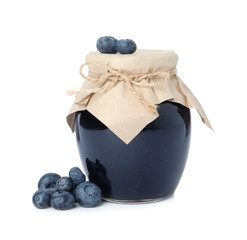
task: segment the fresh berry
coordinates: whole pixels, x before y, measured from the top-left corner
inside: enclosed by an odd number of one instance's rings
[[[85,181],[86,179],[85,175],[82,172],[78,167],[75,167],[71,168],[69,172],[69,176],[76,185],[78,185],[80,183]]]
[[[56,187],[56,183],[57,181],[61,176],[55,173],[48,173],[44,175],[40,178],[40,179],[38,183],[38,188],[39,190],[43,190],[47,189],[54,188]]]
[[[45,191],[47,190],[39,190],[35,192],[32,198],[32,199],[34,206],[40,209],[43,209],[49,207],[50,203],[50,194]]]
[[[97,41],[96,46],[99,52],[104,53],[108,53],[113,54],[117,53],[117,44],[118,40],[113,37],[107,36],[103,36],[105,37],[100,37]]]
[[[84,207],[93,207],[99,204],[100,204],[102,195],[100,188],[95,184],[91,182],[87,181],[86,182],[80,183],[76,188],[76,199],[79,204]]]
[[[131,54],[135,52],[137,48],[136,44],[133,40],[129,39],[122,39],[117,42],[117,49],[119,53],[124,54]]]
[[[75,186],[73,190],[71,192],[73,195],[75,199],[75,202],[77,202],[76,195],[76,187],[78,186]]]
[[[73,207],[75,201],[74,197],[71,193],[66,191],[61,191],[63,192],[56,192],[53,194],[52,195],[50,201],[50,205],[54,208],[58,210],[67,210]]]
[[[42,191],[44,191],[50,195],[50,196],[54,193],[58,191],[56,187],[54,188],[48,188],[44,190]]]
[[[70,177],[63,177],[59,178],[56,184],[57,190],[60,191],[72,191],[74,187],[74,183],[71,179]]]

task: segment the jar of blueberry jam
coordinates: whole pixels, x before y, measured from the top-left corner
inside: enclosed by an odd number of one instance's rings
[[[76,100],[67,118],[68,124],[76,133],[76,140],[83,167],[90,181],[94,182],[101,188],[103,199],[107,201],[129,203],[151,202],[167,198],[175,192],[183,173],[189,152],[191,133],[191,123],[190,108],[195,107],[206,124],[211,127],[206,115],[198,101],[184,83],[178,78],[174,69],[177,63],[177,55],[172,51],[164,51],[140,50],[133,54],[127,55],[92,53],[87,56],[86,62],[96,65],[107,66],[103,69],[89,68],[89,79],[82,74],[85,79],[84,85],[77,93]],[[138,134],[130,134],[139,128]],[[132,136],[131,139],[126,140],[126,136]],[[152,106],[156,107],[150,112]],[[130,118],[131,122],[127,124]]]
[[[190,144],[191,131],[190,110],[181,104],[165,101],[158,106],[159,117],[148,125],[127,145],[113,133],[101,122],[88,111],[81,111],[77,117],[76,124],[76,136],[78,148],[84,169],[86,169],[89,179],[100,186],[104,199],[111,201],[130,202],[149,201],[153,201],[165,198],[173,194],[181,178],[186,162]]]

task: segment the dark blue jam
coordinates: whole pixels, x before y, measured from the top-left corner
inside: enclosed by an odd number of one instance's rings
[[[158,109],[159,117],[149,124],[127,145],[113,133],[100,121],[87,111],[83,111],[78,114],[76,122],[76,135],[78,147],[83,166],[88,176],[89,180],[101,186],[103,198],[121,201],[137,201],[153,200],[161,198],[165,198],[173,194],[181,178],[186,162],[189,150],[191,131],[190,109],[180,104],[166,101],[158,105]]]

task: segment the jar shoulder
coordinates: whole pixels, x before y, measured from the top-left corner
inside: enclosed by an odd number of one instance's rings
[[[190,109],[178,103],[167,101],[164,102],[158,105],[157,112],[158,110],[159,115],[156,119],[147,125],[143,130],[151,130],[167,128],[174,127],[178,125],[185,124],[186,127],[189,127],[190,123]],[[79,117],[78,122],[80,126],[86,129],[94,129],[98,130],[107,128],[103,123],[86,110],[79,113],[78,116]]]

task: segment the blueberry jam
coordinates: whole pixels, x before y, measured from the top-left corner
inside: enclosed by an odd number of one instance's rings
[[[184,170],[189,150],[191,131],[190,110],[186,107],[177,103],[166,101],[158,105],[159,117],[149,124],[127,145],[113,133],[100,121],[87,111],[83,111],[78,114],[76,122],[76,138],[79,151],[83,166],[90,180],[98,185],[101,189],[103,198],[110,201],[129,202],[153,201],[167,197],[173,194],[179,182]]]

